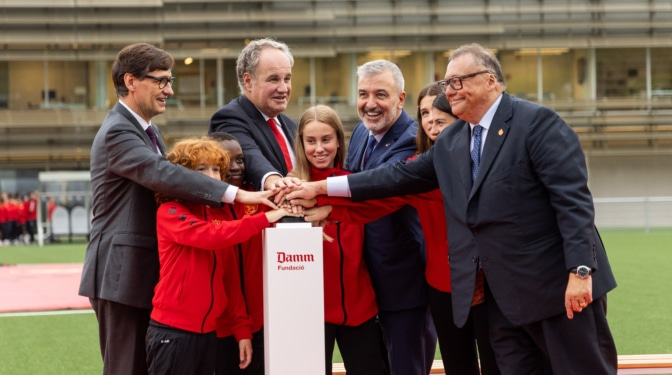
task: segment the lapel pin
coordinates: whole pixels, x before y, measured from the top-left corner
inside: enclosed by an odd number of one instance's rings
[[[385,147],[389,147],[390,145],[390,143],[386,143],[385,146]]]
[[[500,136],[502,136],[504,132],[503,131],[502,129],[499,129],[498,134]]]

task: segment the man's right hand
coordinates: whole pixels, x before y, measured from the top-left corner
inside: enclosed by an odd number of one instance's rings
[[[295,177],[288,176],[286,177],[282,177],[279,175],[273,175],[268,177],[265,181],[264,186],[264,190],[274,190],[274,202],[277,204],[282,204],[284,200],[284,196],[290,191],[297,188],[302,184],[301,180]]]
[[[303,181],[301,185],[295,188],[290,192],[285,194],[285,199],[290,201],[290,203],[295,204],[290,200],[299,199],[312,199],[319,195],[327,195],[327,183],[325,179],[320,181],[309,182]],[[297,204],[301,204],[298,201]]]

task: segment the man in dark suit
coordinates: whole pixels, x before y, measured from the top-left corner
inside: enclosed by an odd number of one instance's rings
[[[171,196],[215,206],[224,201],[255,202],[272,204],[266,197],[271,193],[253,193],[242,190],[172,163],[163,157],[165,146],[157,126],[151,123],[151,118],[165,112],[167,96],[173,95],[171,70],[174,64],[173,58],[166,52],[146,43],[128,45],[119,52],[112,68],[112,78],[119,101],[107,115],[92,144],[90,165],[93,196],[93,214],[90,239],[86,252],[79,292],[83,296],[89,297],[99,323],[99,337],[104,374],[146,374],[145,335],[149,324],[154,290],[159,274],[158,248],[156,234],[156,214],[155,191]]]
[[[436,349],[436,335],[427,304],[427,286],[424,274],[425,264],[425,252],[422,232],[416,210],[408,205],[398,211],[365,226],[364,258],[367,264],[375,291],[379,309],[379,317],[385,338],[391,374],[429,374]],[[356,126],[350,139],[346,161],[347,168],[354,172],[373,169],[405,160],[414,155],[417,149],[415,143],[417,124],[403,109],[406,96],[403,76],[397,65],[385,60],[375,60],[358,67],[358,112],[362,122]]]
[[[246,179],[256,190],[265,190],[293,185],[295,180],[286,175],[292,171],[295,158],[293,147],[298,124],[282,113],[286,110],[291,94],[292,67],[294,63],[293,55],[286,44],[270,38],[252,40],[238,55],[236,70],[241,95],[221,108],[212,116],[208,133],[225,132],[234,136],[241,145],[245,159]],[[255,353],[249,366],[240,373],[260,375],[264,373],[264,333],[263,328],[253,333],[253,345]],[[249,267],[256,267],[261,275],[262,262],[253,262],[254,256],[241,258],[242,263],[252,262]],[[262,280],[250,280],[247,285],[262,285]],[[252,277],[251,272],[241,276],[245,278]],[[232,353],[236,358],[238,353]],[[262,300],[256,303],[263,304]]]
[[[242,95],[222,107],[212,116],[208,133],[227,132],[236,137],[243,149],[246,161],[246,179],[258,190],[269,189],[276,185],[283,186],[291,181],[281,178],[291,172],[294,161],[293,147],[297,126],[294,121],[282,113],[286,110],[291,94],[291,79],[294,60],[287,44],[268,38],[251,41],[239,54],[236,68],[239,88]]]
[[[606,293],[616,286],[605,251],[594,224],[594,209],[587,183],[587,168],[577,135],[556,113],[546,107],[512,97],[504,92],[505,83],[499,62],[494,55],[479,45],[461,46],[451,54],[445,80],[441,81],[454,113],[460,119],[441,133],[433,148],[412,162],[348,176],[345,186],[335,178],[322,185],[304,183],[304,192],[292,192],[287,198],[304,197],[325,192],[339,194],[338,189],[349,188],[352,198],[357,200],[424,192],[440,187],[444,200],[449,244],[454,318],[458,326],[464,325],[469,313],[473,296],[483,289],[489,317],[491,341],[502,374],[617,374],[617,358],[615,345],[606,320]],[[478,274],[484,275],[484,287],[475,286]]]

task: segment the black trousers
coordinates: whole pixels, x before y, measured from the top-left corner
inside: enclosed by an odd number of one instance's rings
[[[499,375],[499,371],[489,338],[487,311],[484,304],[472,307],[469,318],[463,327],[459,328],[455,325],[453,317],[451,293],[442,292],[430,286],[428,294],[428,300],[437,334],[439,347],[444,367],[447,374],[456,375]],[[479,371],[479,357],[481,369]]]
[[[263,375],[265,370],[264,351],[264,333],[263,328],[253,334],[252,343],[253,353],[251,363],[246,369],[239,369],[239,346],[234,336],[230,336],[217,339],[217,346],[216,375],[228,375],[232,374],[249,375]]]
[[[195,333],[173,328],[151,320],[146,337],[147,363],[149,375],[211,375],[215,372],[217,337],[215,331],[207,333]]]
[[[348,375],[384,375],[386,367],[387,358],[383,350],[381,329],[375,317],[358,326],[348,326],[325,323],[325,375],[332,375],[332,360],[335,343],[337,343],[341,354],[346,371]]]
[[[106,300],[90,298],[90,302],[98,320],[100,348],[103,361],[103,375],[143,375],[147,374],[145,339],[150,318],[150,310],[138,308]]]
[[[496,304],[488,288],[486,288],[486,301],[490,323],[491,341],[501,373],[507,375],[531,374],[550,375],[579,374],[602,375],[617,375],[617,354],[615,344],[606,320],[606,296],[596,299],[579,313],[574,312],[574,318],[570,320],[564,313],[536,322],[521,326],[516,326],[509,322]]]

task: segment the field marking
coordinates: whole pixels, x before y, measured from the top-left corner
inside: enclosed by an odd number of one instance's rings
[[[64,315],[79,314],[84,314],[93,313],[93,309],[83,309],[81,310],[64,310],[46,311],[24,312],[14,312],[0,313],[0,318],[5,317],[16,317],[39,316]]]

